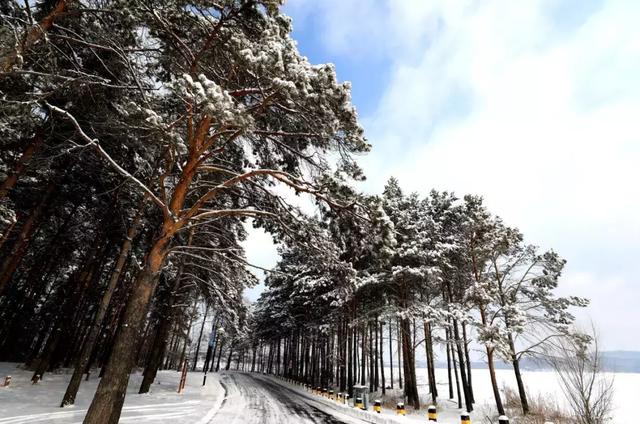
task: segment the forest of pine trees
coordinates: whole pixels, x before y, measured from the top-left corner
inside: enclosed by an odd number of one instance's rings
[[[130,373],[137,368],[145,375],[139,392],[148,392],[158,370],[188,368],[206,372],[232,368],[276,374],[352,393],[354,385],[366,385],[375,392],[400,383],[407,403],[420,408],[416,373],[427,372],[431,399],[451,398],[471,412],[474,402],[470,349],[481,349],[492,376],[497,410],[504,411],[493,365],[499,359],[512,364],[525,414],[528,400],[519,367],[522,358],[539,356],[555,337],[582,337],[572,333],[572,306],[586,306],[586,299],[554,295],[565,261],[555,253],[526,244],[521,233],[488,211],[479,197],[432,191],[427,197],[404,193],[393,178],[379,195],[362,195],[352,186],[364,177],[354,157],[370,150],[350,99],[350,84],[338,82],[333,65],[311,65],[290,37],[291,20],[280,12],[280,0],[152,1],[126,0],[42,0],[35,2],[0,2],[0,361],[22,362],[38,379],[63,366],[73,371],[66,393],[60,393],[60,406],[72,404],[84,379],[102,377],[84,423],[118,422]],[[266,290],[254,305],[243,299],[243,291],[257,283],[242,247],[250,225],[269,232],[280,249],[280,262],[266,274]],[[448,393],[437,393],[434,369],[438,360],[447,361]],[[319,212],[310,217],[293,202],[297,194],[315,199]],[[426,370],[416,368],[416,357],[426,357]]]

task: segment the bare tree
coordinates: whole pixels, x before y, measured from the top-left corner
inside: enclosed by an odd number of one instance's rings
[[[564,338],[556,343],[553,353],[548,360],[558,375],[558,379],[576,423],[583,424],[603,424],[611,421],[611,414],[613,406],[614,384],[614,379],[612,375],[603,372],[602,357],[595,328],[591,330],[591,335],[580,338]]]

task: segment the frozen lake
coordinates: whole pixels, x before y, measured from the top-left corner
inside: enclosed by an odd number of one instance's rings
[[[615,407],[613,423],[618,424],[633,423],[637,418],[638,401],[640,397],[640,374],[634,373],[613,373],[615,384],[615,392],[614,399]],[[524,371],[523,376],[525,384],[528,388],[529,397],[533,398],[539,395],[555,397],[559,403],[564,401],[564,396],[558,383],[556,375],[551,371]],[[474,390],[478,407],[483,404],[493,404],[493,398],[488,370],[484,369],[473,369],[472,374]],[[512,370],[496,370],[499,387],[508,386],[516,388],[515,378]],[[436,369],[436,376],[441,397],[448,394],[447,383],[447,369]],[[426,369],[418,368],[417,375],[421,393],[426,393],[428,390],[426,386]]]

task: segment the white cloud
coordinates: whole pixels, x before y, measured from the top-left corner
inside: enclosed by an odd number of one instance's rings
[[[386,61],[391,70],[388,86],[368,88],[385,92],[374,114],[363,117],[367,135],[375,149],[362,161],[369,179],[363,188],[377,193],[392,174],[408,189],[425,193],[432,188],[484,195],[489,207],[512,225],[520,227],[531,242],[556,249],[569,261],[560,292],[591,297],[592,305],[580,320],[593,319],[600,328],[608,349],[640,349],[640,343],[629,335],[640,331],[640,289],[637,280],[640,270],[640,214],[640,78],[640,49],[639,2],[632,0],[567,0],[566,4],[548,0],[522,2],[423,0],[290,0],[287,7],[296,28],[307,25],[313,17],[324,29],[320,38],[328,52],[356,61],[367,56]],[[248,258],[270,252],[266,242],[251,238]],[[273,251],[265,262],[276,262]]]
[[[640,291],[636,279],[640,272],[640,215],[640,118],[640,27],[637,23],[640,1],[568,1],[564,6],[549,0],[520,2],[488,1],[443,1],[292,0],[288,5],[300,27],[311,14],[326,28],[322,36],[325,48],[337,55],[359,58],[367,56],[385,57],[393,71],[376,113],[364,118],[365,128],[375,150],[362,161],[370,179],[364,188],[378,193],[389,176],[396,175],[406,189],[424,192],[434,188],[482,194],[492,210],[523,230],[531,242],[554,248],[569,260],[562,290],[593,298],[589,314],[601,326],[610,347],[640,349],[640,344],[627,335],[640,330]]]
[[[640,349],[640,344],[627,336],[629,331],[640,329],[640,314],[635,306],[640,300],[636,279],[640,272],[638,240],[640,236],[640,189],[640,119],[640,30],[635,19],[640,3],[607,2],[580,27],[555,39],[554,21],[545,13],[548,2],[486,2],[462,9],[459,2],[443,2],[432,7],[427,13],[437,15],[441,25],[435,37],[419,51],[390,56],[394,72],[377,111],[364,122],[375,151],[364,161],[371,190],[379,191],[389,175],[396,175],[404,187],[424,193],[431,188],[483,194],[489,206],[511,224],[521,227],[531,242],[554,247],[569,260],[565,282],[577,293],[594,299],[588,314],[602,327],[610,347]],[[569,284],[575,275],[589,275],[579,284]]]

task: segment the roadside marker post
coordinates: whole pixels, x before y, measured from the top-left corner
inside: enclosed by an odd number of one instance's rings
[[[435,405],[430,405],[428,408],[428,421],[431,422],[437,422],[437,409]]]
[[[334,397],[334,390],[329,390],[328,395],[329,393],[329,399],[334,400],[335,400]]]
[[[374,411],[378,413],[379,415],[381,412],[381,400],[378,399],[374,401]]]
[[[501,424],[509,424],[509,418],[503,415],[498,418],[498,423]]]
[[[471,424],[471,421],[470,416],[468,413],[464,413],[462,414],[461,415],[461,424]]]
[[[361,397],[356,397],[355,399],[355,403],[354,407],[360,409],[364,410],[365,409],[363,401]]]
[[[396,407],[396,411],[397,415],[405,416],[406,414],[405,406],[403,402],[398,402]]]

